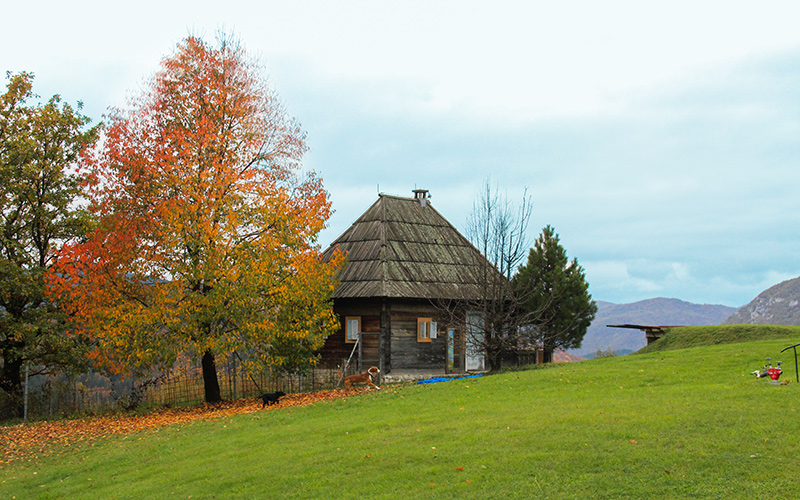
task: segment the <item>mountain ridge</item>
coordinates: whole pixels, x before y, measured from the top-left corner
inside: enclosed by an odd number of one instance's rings
[[[786,325],[800,325],[800,276],[777,284],[763,291],[748,304],[740,308],[725,320],[723,324],[763,324]]]
[[[584,338],[580,348],[571,350],[568,352],[584,357],[591,357],[599,351],[611,351],[617,354],[625,354],[639,350],[646,345],[645,335],[641,330],[620,328],[607,328],[608,324],[631,324],[654,325],[689,326],[718,325],[736,312],[737,308],[715,304],[697,304],[673,298],[658,297],[625,304],[619,304],[597,300],[598,311]]]

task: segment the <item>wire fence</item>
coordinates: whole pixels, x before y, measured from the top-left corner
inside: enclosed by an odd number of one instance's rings
[[[12,397],[6,392],[0,391],[0,421],[20,418],[19,409],[24,407],[23,418],[27,420],[36,420],[99,413],[116,410],[127,410],[139,407],[190,406],[204,402],[204,383],[200,363],[182,359],[168,372],[137,378],[108,377],[95,372],[75,376],[61,375],[34,376],[27,385],[27,395]],[[305,374],[275,373],[249,373],[242,368],[240,363],[231,362],[217,365],[217,373],[222,400],[231,400],[259,397],[262,393],[281,391],[288,393],[311,392],[336,388],[339,378],[337,367],[317,367]],[[350,366],[344,376],[354,373],[355,366]],[[346,359],[340,365],[345,366]]]

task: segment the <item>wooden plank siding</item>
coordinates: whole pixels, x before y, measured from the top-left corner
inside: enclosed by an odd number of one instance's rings
[[[339,317],[340,327],[337,332],[327,337],[321,352],[322,356],[321,366],[327,368],[342,364],[342,360],[347,360],[354,348],[354,343],[346,341],[345,324],[345,317],[361,317],[361,327],[363,341],[362,354],[364,360],[374,361],[377,366],[379,360],[378,351],[378,337],[381,331],[381,317],[380,300],[366,301],[334,300],[334,310]]]
[[[341,363],[341,359],[348,359],[355,344],[346,342],[344,325],[346,317],[361,317],[363,347],[361,363],[365,368],[374,365],[380,367],[388,373],[392,370],[429,370],[445,373],[447,358],[448,329],[454,329],[454,371],[464,371],[464,321],[454,325],[444,318],[440,310],[427,300],[393,300],[383,316],[384,320],[388,323],[384,332],[384,357],[380,359],[380,337],[382,330],[380,300],[368,301],[336,300],[334,309],[339,316],[341,326],[336,333],[328,337],[322,350],[323,366],[328,367]],[[430,318],[437,323],[437,337],[429,342],[418,342],[418,318]]]
[[[442,321],[440,313],[435,307],[424,302],[408,301],[394,301],[392,305],[391,313],[392,329],[391,341],[392,349],[392,370],[415,370],[434,369],[445,373],[447,340],[446,335],[446,326]],[[418,318],[430,318],[437,323],[437,337],[429,342],[418,342]]]

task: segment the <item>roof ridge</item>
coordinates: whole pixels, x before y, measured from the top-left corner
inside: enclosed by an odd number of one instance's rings
[[[399,195],[395,195],[386,193],[379,193],[378,196],[381,197],[403,200],[415,201],[416,199],[412,197],[408,197]]]

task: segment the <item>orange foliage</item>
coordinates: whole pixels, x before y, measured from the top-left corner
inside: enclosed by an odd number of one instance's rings
[[[131,100],[128,111],[113,110],[101,145],[85,157],[81,167],[91,179],[91,208],[99,219],[98,228],[84,240],[73,242],[62,250],[50,279],[51,286],[70,312],[77,333],[88,335],[95,343],[94,359],[115,371],[125,373],[173,363],[178,353],[240,352],[250,367],[291,368],[309,364],[329,333],[338,325],[329,303],[342,257],[323,263],[316,239],[331,213],[330,201],[321,181],[313,172],[300,176],[299,163],[306,149],[304,131],[286,113],[259,73],[261,69],[234,40],[222,39],[216,49],[196,37],[187,37],[161,65],[146,92]]]
[[[178,409],[160,409],[144,415],[138,415],[118,413],[105,416],[17,425],[0,428],[0,449],[4,450],[0,462],[0,468],[13,462],[23,461],[32,462],[41,457],[54,453],[70,453],[72,447],[85,444],[91,444],[100,439],[116,435],[125,435],[158,428],[169,425],[187,424],[197,420],[205,420],[222,418],[238,414],[255,413],[262,411],[270,411],[344,398],[363,392],[363,389],[342,389],[307,393],[290,394],[281,398],[278,404],[262,408],[261,401],[254,398],[243,399],[215,404],[203,404],[195,407]]]

